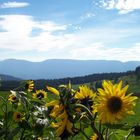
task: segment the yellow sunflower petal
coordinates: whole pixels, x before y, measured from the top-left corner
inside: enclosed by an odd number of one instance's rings
[[[67,122],[66,128],[69,133],[73,134],[72,128],[72,124],[68,119]]]
[[[59,127],[56,131],[57,135],[59,136],[64,132],[67,121],[67,119],[64,119],[61,126],[59,126]]]
[[[52,87],[48,86],[47,85],[47,89],[51,92],[58,96],[59,96],[59,91],[56,89]]]
[[[58,105],[59,104],[59,100],[54,100],[48,103],[46,103],[46,106],[51,106]]]
[[[61,105],[55,105],[53,109],[50,114],[50,116],[55,118],[58,117],[59,113],[60,114],[64,107]]]
[[[65,111],[56,118],[58,119],[62,119],[68,117],[68,116],[65,110],[63,110]]]
[[[99,135],[95,134],[89,139],[92,140],[98,140],[98,136]]]
[[[99,94],[97,100],[97,104],[95,106],[99,115],[99,119],[100,119],[102,123],[116,123],[122,119],[122,118],[128,114],[134,114],[133,108],[135,105],[135,101],[137,98],[136,96],[132,96],[132,93],[125,95],[128,88],[128,86],[124,86],[126,87],[122,88],[122,82],[121,80],[118,84],[114,84],[114,86],[111,81],[104,81],[103,84],[103,89],[98,89]]]
[[[62,125],[63,122],[62,121],[57,123],[52,122],[51,125],[51,127],[56,128],[57,128],[61,125]]]

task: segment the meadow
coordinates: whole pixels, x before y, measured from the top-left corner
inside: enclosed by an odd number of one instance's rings
[[[18,87],[17,90],[7,91],[0,91],[0,140],[18,140],[16,139],[24,140],[66,140],[89,140],[140,140],[140,110],[139,112],[140,104],[140,100],[139,96],[140,90],[136,75],[131,75],[119,78],[117,82],[107,80],[102,82],[102,87],[96,87],[96,82],[91,83],[87,83],[80,85],[72,85],[70,82],[66,85],[61,85],[57,88],[46,86],[46,90],[39,89],[34,91],[35,86],[32,80],[26,81],[25,85],[23,84],[21,90]],[[130,95],[133,91],[134,95]]]

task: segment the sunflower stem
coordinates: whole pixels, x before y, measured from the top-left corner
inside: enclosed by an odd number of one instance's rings
[[[85,133],[82,129],[82,126],[80,122],[80,129],[76,129],[79,131],[88,139],[86,140],[90,140],[90,139]]]
[[[88,139],[86,140],[90,140],[90,139],[85,133],[85,132],[80,129],[80,132]]]
[[[6,132],[5,136],[6,140],[7,138],[8,132],[7,134],[8,129],[7,118],[8,118],[7,109],[7,104],[6,104],[5,117],[6,122],[5,120]]]
[[[75,108],[78,107],[79,107],[85,110],[88,114],[90,119],[92,119],[92,122],[94,119],[94,122],[96,117],[94,116],[93,118],[93,116],[89,109],[85,106],[81,104],[75,104]]]
[[[91,126],[93,130],[98,136],[99,140],[104,140],[103,135],[99,132],[95,126],[95,121],[97,114],[96,112],[93,118],[93,115],[89,109],[85,106],[81,104],[75,104],[75,108],[78,107],[82,108],[83,109],[87,112],[89,117],[91,121]]]
[[[99,140],[104,140],[103,136],[92,123],[91,126],[94,131],[98,136]]]
[[[99,131],[101,134],[101,120],[99,123]]]
[[[6,105],[6,103],[5,99],[1,96],[0,95],[0,99],[2,99],[2,100]]]
[[[5,139],[7,139],[8,133],[8,120],[7,122],[8,116],[8,107],[7,102],[8,100],[6,96],[5,104],[3,105],[5,105],[5,109],[3,109],[3,111],[5,115],[5,121],[4,119],[5,123]]]
[[[21,133],[20,140],[22,140],[25,132],[26,130],[26,128],[24,127],[22,132]],[[30,113],[27,118],[27,123],[30,117]]]
[[[129,136],[133,133],[132,132],[131,130],[126,137],[125,135],[125,140],[128,140]]]
[[[105,140],[108,140],[109,136],[109,128],[106,129]]]

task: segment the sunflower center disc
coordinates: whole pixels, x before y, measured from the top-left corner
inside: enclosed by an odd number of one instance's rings
[[[122,100],[118,97],[112,96],[114,97],[112,97],[108,100],[107,105],[108,108],[111,113],[116,113],[120,111],[122,107]]]
[[[25,85],[25,89],[28,89],[29,88],[29,84],[27,82]]]
[[[17,117],[18,119],[22,117],[21,116],[20,114],[17,114]]]
[[[38,93],[37,96],[38,99],[40,99],[44,98],[44,94],[42,93]]]
[[[16,99],[15,95],[12,99],[12,100],[16,100]]]

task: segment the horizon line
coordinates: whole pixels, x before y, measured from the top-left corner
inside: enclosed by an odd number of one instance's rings
[[[5,59],[0,59],[0,62],[10,60],[14,60],[21,61],[34,62],[32,63],[37,62],[35,63],[40,62],[42,62],[50,60],[66,60],[79,61],[115,61],[124,63],[129,62],[140,62],[140,60],[131,60],[125,61],[110,59],[76,59],[66,58],[68,59],[62,58],[51,58],[38,61],[29,60],[27,59],[13,58],[9,58]]]

